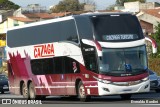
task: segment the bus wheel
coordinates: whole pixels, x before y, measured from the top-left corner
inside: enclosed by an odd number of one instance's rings
[[[29,84],[29,93],[30,99],[36,99],[35,87],[34,86],[32,82]]]
[[[127,100],[131,98],[132,94],[122,94],[120,95],[122,100]]]
[[[45,100],[46,96],[44,95],[36,95],[35,88],[32,82],[29,84],[29,93],[30,99],[44,100]]]
[[[28,90],[25,84],[23,82],[22,89],[22,93],[23,97],[28,99],[29,98],[28,94]]]
[[[86,95],[85,90],[85,88],[82,82],[80,80],[78,87],[78,96],[80,99],[80,100],[85,102],[90,100],[91,97]]]

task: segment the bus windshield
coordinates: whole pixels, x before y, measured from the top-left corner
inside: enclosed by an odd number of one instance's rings
[[[147,70],[147,59],[146,52],[146,48],[144,45],[142,46],[131,48],[123,48],[119,49],[103,48],[102,51],[102,58],[100,60],[99,67],[100,73],[104,74],[117,75],[119,76],[120,75],[123,73],[127,73],[132,75],[137,74],[139,74],[145,71],[146,68]]]
[[[99,41],[116,42],[131,41],[140,39],[144,38],[143,35],[142,31],[140,27],[140,25],[136,16],[131,15],[127,14],[128,15],[106,15],[91,17],[91,21],[93,25],[95,39]]]

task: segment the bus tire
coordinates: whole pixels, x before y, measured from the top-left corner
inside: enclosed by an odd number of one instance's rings
[[[30,99],[36,99],[37,98],[35,90],[35,88],[32,82],[29,84],[29,95]]]
[[[90,100],[91,98],[91,97],[86,95],[85,90],[85,88],[82,82],[83,81],[80,81],[78,87],[78,96],[80,100],[81,101],[86,102]]]
[[[132,94],[121,94],[120,96],[122,100],[127,100],[131,98]]]
[[[26,85],[24,84],[26,83],[23,83],[22,88],[22,92],[23,98],[29,99],[28,89]]]
[[[35,88],[32,82],[29,84],[29,95],[30,99],[43,100],[45,100],[46,96],[44,95],[36,95]]]

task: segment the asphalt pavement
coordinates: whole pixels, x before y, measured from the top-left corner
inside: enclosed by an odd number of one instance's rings
[[[132,95],[131,99],[126,100],[122,100],[119,95],[108,96],[96,97],[92,97],[91,101],[87,102],[82,102],[78,100],[80,99],[76,98],[72,98],[59,96],[49,96],[45,99],[47,100],[41,101],[41,104],[65,104],[63,105],[68,104],[79,104],[77,105],[86,104],[92,104],[90,105],[97,104],[112,104],[110,105],[115,104],[141,104],[145,105],[143,104],[151,105],[149,104],[154,105],[160,105],[160,93],[157,93],[153,91],[152,92],[140,94],[133,94],[133,97]],[[12,100],[14,99],[16,100],[23,99],[23,97],[19,95],[13,95],[8,92],[4,94],[0,94],[0,101],[1,99],[0,103],[2,103],[2,99],[8,99],[12,98]]]

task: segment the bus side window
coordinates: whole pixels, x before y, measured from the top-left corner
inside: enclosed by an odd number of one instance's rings
[[[31,60],[31,64],[32,72],[34,75],[42,75],[49,74],[53,74],[54,73],[53,69],[54,70],[53,62],[53,58],[48,58],[44,59],[37,59]]]
[[[59,29],[61,29],[60,33],[61,32],[60,34],[62,35],[59,35],[59,38],[62,38],[59,40],[65,40],[74,42],[78,43],[78,37],[76,27],[74,20],[67,20],[69,21],[64,21],[60,22],[61,24],[61,28]]]
[[[72,67],[70,59],[68,57],[64,57],[64,70],[66,74],[71,73],[72,73],[71,68]]]
[[[41,60],[32,60],[31,63],[32,73],[35,75],[40,75],[44,74],[43,71],[43,66]]]
[[[69,41],[70,41],[78,43],[78,36],[71,36],[66,39]]]
[[[63,70],[63,57],[55,57],[53,58],[54,62],[54,73],[57,74],[63,74],[64,73]]]
[[[78,62],[73,59],[69,57],[64,57],[64,69],[66,74],[71,73],[79,73],[79,64],[77,63]]]
[[[53,63],[53,59],[51,58],[46,58],[48,59],[43,59],[43,70],[45,74],[53,74],[54,73],[53,68],[54,68]]]

